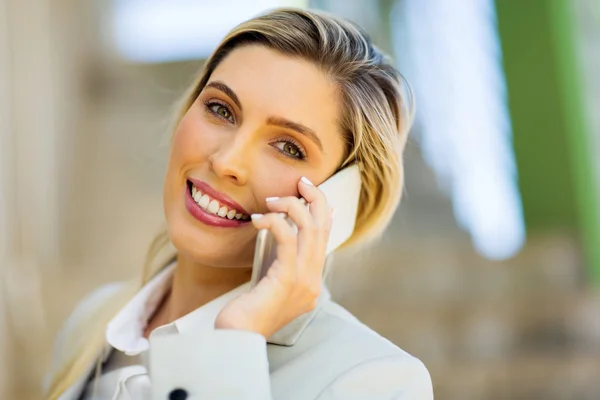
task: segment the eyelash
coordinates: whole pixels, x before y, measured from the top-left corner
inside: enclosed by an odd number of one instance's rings
[[[232,110],[227,105],[215,100],[209,100],[204,102],[205,110],[213,116],[227,122],[231,123],[235,123]],[[282,138],[273,143],[285,143],[294,146],[298,153],[297,156],[287,153],[275,146],[273,146],[285,156],[294,159],[302,161],[307,157],[306,153],[302,146],[297,142],[290,138]],[[226,118],[222,116],[211,108],[216,105],[222,107],[226,109],[230,115],[232,120]]]
[[[305,151],[301,145],[297,142],[294,140],[290,138],[282,138],[272,143],[283,143],[288,144],[294,146],[298,153],[298,155],[292,155],[283,151],[283,150],[275,146],[272,147],[274,147],[285,156],[293,159],[301,161],[305,160],[307,156]]]
[[[231,123],[235,123],[235,119],[234,119],[232,110],[227,105],[222,103],[215,100],[209,100],[204,102],[205,110],[213,116],[227,122]],[[231,120],[224,117],[220,115],[215,111],[211,108],[216,105],[226,109],[229,114],[230,114]]]

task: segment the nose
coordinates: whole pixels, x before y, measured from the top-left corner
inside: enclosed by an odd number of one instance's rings
[[[247,183],[249,173],[248,168],[250,164],[251,143],[242,135],[238,133],[230,136],[226,135],[220,143],[216,150],[209,158],[209,165],[213,172],[221,179],[228,180],[238,185],[243,185]]]

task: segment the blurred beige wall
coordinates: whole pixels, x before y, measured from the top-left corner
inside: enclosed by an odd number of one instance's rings
[[[15,390],[22,399],[39,397],[41,379],[49,364],[49,352],[55,335],[76,302],[98,285],[137,274],[150,241],[162,223],[162,173],[168,149],[164,140],[173,105],[182,88],[199,67],[200,63],[148,67],[124,65],[103,50],[103,31],[105,4],[73,1],[0,0],[0,116],[1,120],[0,179],[0,322],[0,348],[2,356],[0,370],[0,398],[11,398]]]
[[[9,78],[7,64],[9,54],[7,28],[8,19],[6,1],[0,0],[0,7],[0,398],[6,398],[8,394],[8,387],[10,380],[8,370],[10,358],[8,342],[10,333],[8,327],[6,296],[4,285],[8,256],[11,247],[10,240],[10,228],[8,220],[9,208],[7,194],[9,188],[8,175],[10,149],[9,140],[9,117],[10,93],[8,89]]]
[[[61,251],[63,224],[63,193],[65,172],[70,154],[68,144],[77,120],[79,100],[77,70],[81,56],[76,25],[80,15],[77,1],[0,0],[0,121],[1,125],[0,168],[0,275],[2,279],[0,289],[0,317],[5,323],[0,324],[3,353],[1,368],[3,398],[15,398],[7,394],[11,388],[28,388],[22,395],[26,398],[37,393],[42,372],[46,369],[48,344],[51,340],[48,333],[47,316],[48,308],[44,298],[43,283],[45,277],[64,273]]]

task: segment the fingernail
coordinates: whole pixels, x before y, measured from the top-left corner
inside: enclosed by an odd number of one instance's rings
[[[308,179],[306,177],[302,177],[301,180],[304,183],[310,186],[314,186],[312,182]]]
[[[333,207],[331,214],[332,221],[334,218],[335,220],[336,211],[335,207],[334,209]]]
[[[252,214],[251,217],[252,220],[257,220],[265,216],[262,214]]]
[[[270,202],[275,201],[280,199],[280,197],[268,197],[264,200],[266,200],[266,202]]]

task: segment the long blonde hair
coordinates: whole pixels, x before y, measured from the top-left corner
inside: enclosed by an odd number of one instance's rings
[[[343,113],[339,122],[347,145],[346,158],[340,168],[350,163],[358,163],[363,184],[354,234],[345,245],[354,244],[377,237],[387,226],[400,200],[403,186],[403,168],[401,158],[413,116],[412,94],[403,77],[393,68],[388,60],[371,42],[368,36],[356,25],[324,13],[297,9],[278,9],[242,23],[228,34],[207,61],[201,73],[184,97],[174,122],[176,126],[202,91],[214,70],[233,49],[250,44],[260,44],[283,54],[311,61],[325,72],[339,89]],[[150,248],[140,281],[126,285],[119,295],[113,296],[84,320],[77,329],[65,334],[82,337],[80,348],[69,357],[51,381],[49,399],[56,399],[87,371],[85,367],[97,360],[105,345],[105,326],[118,311],[165,263],[172,255],[160,260],[159,254],[169,253],[169,239],[166,230],[156,237]]]

